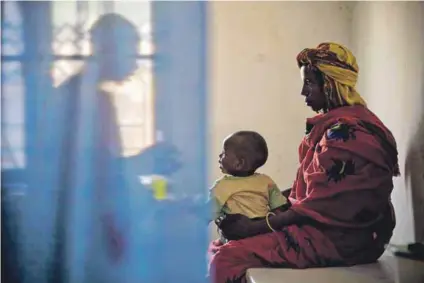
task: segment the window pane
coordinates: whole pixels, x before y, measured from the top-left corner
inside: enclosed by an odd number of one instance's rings
[[[125,2],[91,1],[89,2],[83,1],[58,1],[52,3],[52,16],[54,41],[51,43],[55,54],[60,55],[88,55],[92,53],[92,47],[90,42],[91,36],[90,30],[97,20],[103,15],[110,12],[123,16],[133,24],[140,38],[138,45],[138,53],[144,55],[150,55],[153,51],[151,32],[151,12],[150,8],[151,4],[149,1]]]
[[[143,1],[131,2],[119,1],[115,3],[115,12],[123,15],[129,20],[136,25],[140,35],[141,39],[139,49],[140,54],[151,54],[154,52],[153,45],[151,25],[151,3],[148,1]]]
[[[3,17],[1,30],[2,32],[1,36],[2,42],[2,55],[19,55],[23,53],[24,46],[22,40],[22,18],[18,6],[17,2],[11,1],[6,1],[2,3],[2,7],[4,10],[2,14]]]
[[[52,66],[51,73],[52,77],[54,86],[57,87],[64,83],[73,76],[80,72],[83,68],[84,64],[84,60],[55,60],[53,63],[53,68]]]
[[[24,81],[22,75],[22,63],[17,61],[2,62],[1,75],[2,80],[1,103],[1,158],[2,156],[1,165],[2,169],[23,168],[26,162],[24,151],[25,142],[24,125],[25,114],[24,105]],[[3,8],[2,31],[1,35],[2,41],[2,55],[7,56],[18,56],[22,55],[24,48],[22,37],[22,20],[19,8],[17,2],[8,1],[1,4]]]
[[[63,88],[68,88],[70,84],[78,84],[75,89],[81,91],[85,94],[100,90],[109,96],[113,104],[120,135],[121,156],[129,156],[137,154],[145,148],[153,144],[154,140],[154,103],[152,83],[152,62],[150,58],[140,59],[138,57],[151,54],[153,50],[151,46],[150,13],[151,3],[146,1],[138,2],[74,2],[52,2],[53,40],[52,44],[55,55],[65,56],[53,62],[51,73],[54,84],[57,90],[56,95],[63,95]],[[124,40],[125,44],[118,44]]]
[[[138,68],[134,74],[122,83],[106,82],[102,83],[102,89],[110,96],[115,108],[118,124],[120,128],[120,132],[122,148],[122,156],[131,156],[139,153],[145,148],[153,144],[154,140],[154,102],[152,84],[152,65],[150,60],[139,60],[137,63]]]

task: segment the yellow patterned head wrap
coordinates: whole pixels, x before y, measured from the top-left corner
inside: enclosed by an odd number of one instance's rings
[[[320,43],[317,48],[307,48],[301,51],[297,57],[297,61],[299,68],[306,65],[312,65],[322,72],[324,79],[324,91],[329,101],[333,106],[337,107],[345,105],[362,105],[366,106],[366,103],[356,90],[355,87],[357,81],[359,69],[355,58],[351,51],[338,43]]]

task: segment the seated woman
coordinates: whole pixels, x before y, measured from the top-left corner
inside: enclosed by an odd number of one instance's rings
[[[298,66],[301,70],[303,85],[301,93],[307,105],[320,114],[312,118],[307,119],[305,135],[299,147],[299,155],[300,165],[289,198],[291,206],[288,210],[278,212],[263,219],[251,220],[241,215],[231,214],[215,222],[229,241],[225,246],[217,240],[211,244],[210,274],[214,283],[239,282],[246,282],[245,274],[248,268],[271,267],[306,268],[315,267],[345,266],[375,262],[382,254],[395,226],[395,219],[390,197],[393,186],[393,176],[399,175],[396,144],[392,134],[376,116],[368,109],[364,101],[355,89],[358,73],[358,68],[355,57],[346,47],[333,43],[323,43],[314,49],[305,49],[297,57]]]

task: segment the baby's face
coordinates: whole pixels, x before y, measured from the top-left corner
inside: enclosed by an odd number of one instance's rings
[[[222,172],[222,173],[227,174],[231,174],[231,172],[233,172],[237,171],[237,159],[236,155],[232,149],[229,145],[231,141],[232,136],[230,136],[225,139],[223,143],[223,147],[221,152],[219,155],[219,165]]]
[[[232,167],[232,155],[227,149],[226,151],[224,147],[219,155],[219,159],[218,164],[219,162],[219,167],[222,173],[227,174],[231,171]]]

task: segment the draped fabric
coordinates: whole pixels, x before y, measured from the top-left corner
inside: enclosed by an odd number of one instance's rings
[[[245,274],[248,269],[264,267],[301,268],[339,266],[368,263],[375,261],[380,257],[391,237],[395,222],[390,196],[393,189],[393,176],[399,175],[396,144],[392,134],[372,112],[362,105],[357,105],[338,108],[316,116],[307,120],[307,132],[299,147],[299,168],[289,198],[292,205],[290,209],[310,219],[309,224],[296,224],[288,226],[274,232],[236,241],[231,241],[223,245],[213,242],[210,247],[211,259],[210,264],[212,283],[234,282],[246,282]]]
[[[360,228],[369,227],[381,219],[390,200],[390,196],[393,188],[393,176],[399,175],[398,159],[396,143],[391,133],[377,117],[364,106],[352,106],[338,108],[327,113],[313,117],[307,120],[309,131],[300,144],[299,151],[300,166],[289,198],[292,204],[292,209],[319,222],[337,227]]]

